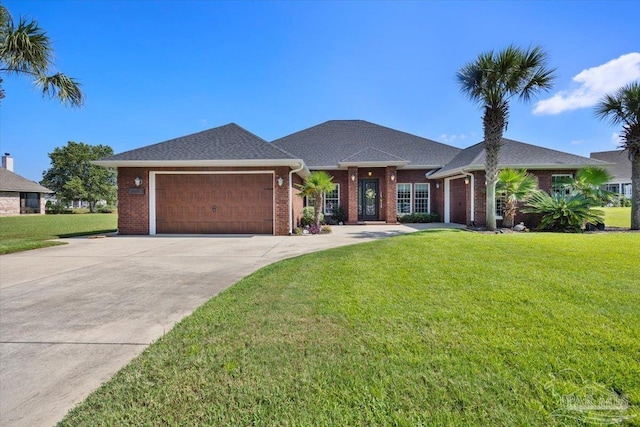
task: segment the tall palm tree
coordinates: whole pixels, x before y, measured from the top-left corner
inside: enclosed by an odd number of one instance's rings
[[[0,73],[24,75],[32,77],[36,86],[41,87],[43,95],[47,95],[51,98],[57,98],[64,104],[74,106],[82,106],[83,96],[78,82],[62,73],[58,72],[51,73],[53,66],[53,50],[49,38],[44,30],[39,27],[36,21],[20,18],[16,26],[8,10],[0,4]],[[4,92],[0,87],[0,99],[4,98]],[[0,85],[3,80],[0,76]]]
[[[485,163],[486,185],[486,228],[494,231],[496,227],[496,212],[495,187],[498,180],[498,170],[499,155],[503,134],[507,127],[509,115],[509,104],[512,98],[516,97],[523,101],[527,102],[540,92],[551,89],[555,70],[547,68],[548,56],[540,47],[533,47],[525,50],[512,45],[498,52],[490,51],[480,54],[476,60],[465,65],[457,73],[457,79],[463,92],[483,108],[483,126],[486,157]]]
[[[322,211],[324,194],[332,191],[336,188],[336,184],[332,182],[333,177],[323,171],[315,171],[308,176],[301,185],[299,183],[297,186],[301,191],[300,196],[314,199],[314,222],[318,227],[320,223],[319,217]]]
[[[630,160],[632,164],[632,170],[631,225],[631,229],[636,230],[640,230],[640,82],[633,82],[617,90],[614,94],[610,94],[603,97],[596,106],[595,113],[597,118],[604,119],[608,119],[612,124],[619,125],[621,124],[623,129],[621,136],[622,141],[620,147],[628,150]]]
[[[524,169],[502,169],[499,173],[498,180],[495,191],[499,194],[504,195],[505,199],[503,222],[503,227],[513,227],[517,210],[517,206],[518,202],[525,200],[536,187],[536,180],[534,176],[530,174]]]

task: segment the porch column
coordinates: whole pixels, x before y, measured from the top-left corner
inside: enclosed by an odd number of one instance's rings
[[[386,223],[396,224],[397,222],[397,170],[396,166],[387,166],[385,169],[385,182],[384,201],[383,205],[385,214]]]
[[[348,183],[348,195],[347,218],[347,224],[356,224],[358,220],[358,168],[357,167],[348,167],[348,175],[347,179]]]

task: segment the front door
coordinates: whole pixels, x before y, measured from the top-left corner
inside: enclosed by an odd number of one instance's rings
[[[358,188],[358,219],[363,221],[372,220],[379,220],[379,187],[377,179],[367,179],[365,180],[360,180]]]

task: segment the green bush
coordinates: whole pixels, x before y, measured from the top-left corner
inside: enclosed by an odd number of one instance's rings
[[[45,213],[48,214],[68,214],[73,213],[73,210],[68,208],[63,204],[59,201],[53,202],[55,201],[49,200],[48,200],[45,205]]]
[[[346,214],[343,208],[344,207],[338,206],[333,209],[332,214],[332,219],[335,224],[339,224],[341,222],[345,223],[346,219]]]
[[[303,227],[309,226],[313,224],[314,224],[314,207],[310,206],[303,208],[302,216],[300,220],[300,226]],[[324,217],[323,213],[320,213],[319,218],[321,225],[324,221]]]
[[[412,214],[406,214],[398,217],[398,221],[401,223],[425,223],[438,222],[440,217],[435,213],[414,213]]]
[[[603,211],[591,209],[595,200],[581,193],[573,192],[568,195],[561,193],[550,195],[545,192],[540,190],[533,193],[527,201],[525,208],[521,210],[524,213],[532,213],[541,214],[542,218],[538,229],[557,231],[567,231],[576,232],[581,230],[585,225],[590,224],[596,225],[604,222],[604,215]]]
[[[100,213],[112,213],[115,211],[115,207],[110,205],[102,205],[97,207],[97,212]]]

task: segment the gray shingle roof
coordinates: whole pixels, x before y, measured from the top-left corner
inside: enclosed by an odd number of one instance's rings
[[[295,159],[292,155],[257,136],[234,123],[226,125],[177,138],[125,152],[98,161],[179,161],[202,160],[234,160]]]
[[[628,155],[628,150],[614,150],[612,151],[594,152],[590,154],[591,158],[600,160],[613,164],[605,167],[614,177],[613,182],[631,182],[632,164]]]
[[[402,162],[407,163],[408,161],[387,152],[371,147],[367,147],[357,152],[346,158],[342,159],[340,163],[374,162]]]
[[[374,155],[372,149],[378,150],[394,157],[408,161],[407,167],[440,167],[448,163],[461,149],[407,133],[361,120],[331,120],[273,141],[274,144],[303,159],[310,169],[331,168],[337,168],[340,162],[352,157],[357,158],[356,154],[361,153],[367,156]]]
[[[589,166],[606,166],[605,162],[555,150],[508,139],[503,139],[503,144],[500,150],[499,165],[503,167],[550,169],[570,169]],[[434,179],[453,175],[463,171],[484,169],[486,154],[483,141],[462,151],[448,164],[430,176]]]
[[[17,192],[27,192],[48,193],[52,193],[54,192],[33,181],[31,181],[3,167],[0,167],[0,191]]]

